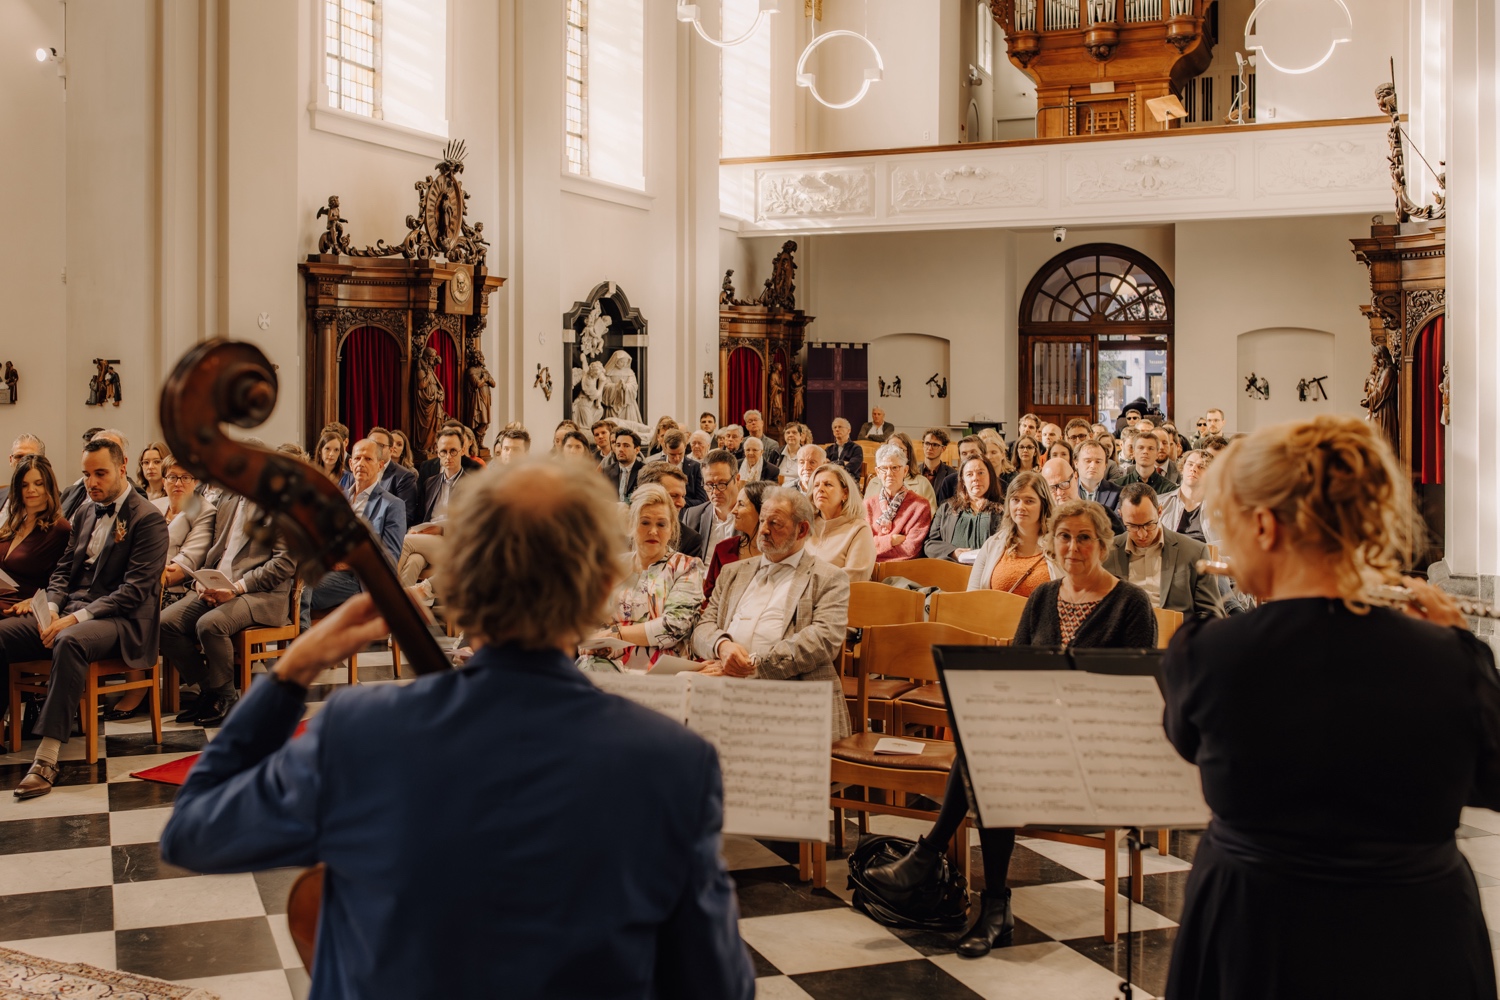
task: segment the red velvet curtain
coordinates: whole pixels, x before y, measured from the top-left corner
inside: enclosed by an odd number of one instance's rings
[[[731,352],[728,361],[728,377],[726,421],[743,425],[743,413],[749,409],[764,409],[763,390],[764,383],[762,358],[752,348],[740,347]]]
[[[347,425],[356,441],[375,425],[397,429],[400,416],[400,351],[395,339],[385,331],[375,327],[362,327],[352,331],[345,340],[339,365],[340,421]]]
[[[1431,320],[1416,337],[1414,345],[1414,392],[1412,429],[1413,437],[1413,467],[1421,484],[1442,484],[1444,480],[1444,428],[1441,423],[1444,352],[1444,317],[1440,315]]]
[[[453,339],[449,333],[440,329],[434,329],[428,338],[428,345],[436,350],[440,358],[438,374],[445,391],[444,408],[451,416],[459,411],[459,398],[458,391],[460,372],[459,362]]]

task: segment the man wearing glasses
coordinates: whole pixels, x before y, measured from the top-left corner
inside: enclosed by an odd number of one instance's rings
[[[924,457],[918,471],[936,489],[955,470],[942,459],[943,452],[949,443],[949,435],[942,428],[929,428],[924,433],[922,443]]]
[[[702,466],[702,485],[708,497],[707,502],[685,509],[681,514],[681,523],[696,532],[701,540],[698,550],[687,552],[708,562],[715,546],[733,533],[734,518],[732,512],[740,490],[739,463],[732,453],[725,449],[716,449],[708,453]]]
[[[1162,527],[1160,519],[1160,507],[1156,493],[1144,483],[1137,482],[1126,486],[1121,491],[1119,511],[1126,532],[1114,539],[1102,565],[1116,577],[1141,587],[1148,594],[1154,607],[1181,612],[1186,617],[1223,617],[1225,613],[1215,577],[1197,572],[1196,561],[1209,558],[1205,543]]]
[[[1088,422],[1080,418],[1074,418],[1067,423],[1064,433],[1064,440],[1072,450],[1076,453],[1078,446],[1091,439],[1090,426]]]

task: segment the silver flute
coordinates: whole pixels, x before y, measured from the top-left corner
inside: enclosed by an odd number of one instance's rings
[[[1407,587],[1392,585],[1377,585],[1367,589],[1362,596],[1369,604],[1393,607],[1409,606],[1419,611],[1427,610],[1418,595]],[[1449,595],[1463,614],[1471,618],[1488,619],[1500,619],[1500,607],[1482,601],[1455,597]],[[1233,578],[1234,574],[1231,564],[1227,561],[1202,559],[1196,562],[1195,567],[1198,573]]]

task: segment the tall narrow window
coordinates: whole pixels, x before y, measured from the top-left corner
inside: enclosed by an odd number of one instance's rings
[[[723,49],[720,61],[720,120],[721,158],[765,156],[771,154],[771,31],[769,26],[764,26],[747,41],[737,46]],[[723,0],[721,32],[725,38],[740,37],[760,16],[759,0]]]
[[[380,76],[380,9],[378,0],[325,0],[325,72],[330,105],[341,110],[373,118],[382,118]]]
[[[567,0],[567,27],[565,148],[568,172],[584,176],[588,175],[587,108],[587,0]]]
[[[978,68],[987,74],[993,75],[993,32],[994,26],[993,17],[988,0],[979,0],[976,6],[976,61]]]

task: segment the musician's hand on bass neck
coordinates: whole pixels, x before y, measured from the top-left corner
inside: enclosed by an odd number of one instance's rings
[[[389,633],[389,627],[369,593],[359,593],[344,603],[296,639],[287,654],[279,659],[273,671],[280,677],[308,688],[324,669],[338,664]]]
[[[1424,580],[1412,577],[1403,577],[1403,585],[1411,591],[1415,600],[1405,605],[1404,609],[1407,614],[1436,624],[1468,629],[1469,621],[1451,596]]]

